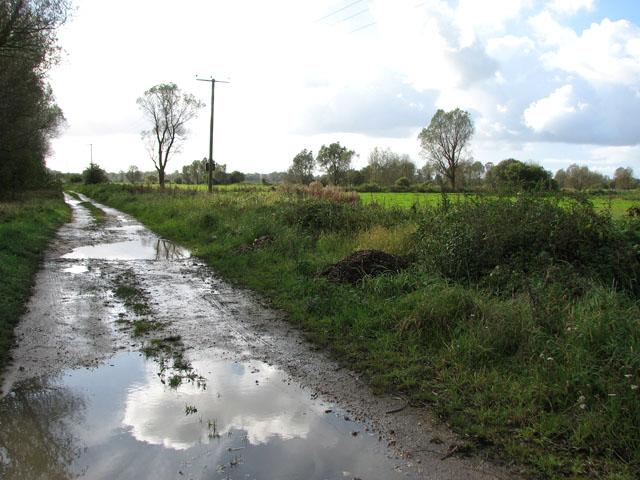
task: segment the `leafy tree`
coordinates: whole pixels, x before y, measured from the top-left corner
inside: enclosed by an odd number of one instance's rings
[[[293,158],[293,163],[287,171],[285,179],[287,183],[296,184],[301,184],[306,185],[313,181],[313,171],[315,167],[316,160],[314,158],[312,151],[304,149]]]
[[[539,188],[549,189],[554,187],[555,183],[552,183],[551,174],[542,167],[537,165],[522,162],[515,159],[507,159],[502,161],[490,170],[491,183],[496,186],[500,186],[528,190]]]
[[[58,27],[65,23],[70,6],[66,0],[5,0],[0,3],[0,196],[11,196],[22,190],[48,184],[45,157],[48,153],[50,139],[55,136],[64,120],[61,109],[55,104],[53,93],[46,81],[47,70],[58,61],[56,35]]]
[[[333,185],[338,185],[345,176],[350,167],[352,158],[356,153],[342,146],[338,141],[327,146],[323,144],[318,153],[316,160],[321,170],[325,172]]]
[[[67,181],[70,183],[82,183],[83,179],[82,175],[77,173],[73,173],[68,176]]]
[[[158,183],[158,177],[152,174],[148,174],[145,178],[145,183],[149,184],[154,184]]]
[[[396,186],[402,188],[407,188],[411,186],[411,184],[410,180],[406,177],[401,177],[397,179],[395,183]]]
[[[230,184],[236,184],[244,182],[245,178],[245,174],[239,171],[234,171],[229,174],[229,175],[228,179]]]
[[[160,185],[164,189],[165,179],[165,169],[168,161],[174,152],[178,152],[183,141],[188,137],[187,122],[195,117],[204,104],[198,100],[191,94],[182,92],[175,83],[157,85],[146,91],[143,96],[137,99],[137,104],[152,125],[150,130],[142,131],[142,136],[145,141],[152,160],[157,171]]]
[[[453,190],[456,190],[456,175],[461,161],[470,160],[467,150],[468,145],[474,132],[474,128],[470,113],[458,109],[448,112],[439,109],[433,117],[429,126],[423,129],[418,136],[422,149],[429,162],[437,172],[445,176],[451,184]]]
[[[633,176],[633,171],[630,167],[626,168],[620,167],[615,170],[614,177],[614,183],[616,189],[623,189],[623,190],[635,188],[638,182]]]
[[[208,161],[206,157],[201,160],[195,160],[189,165],[183,168],[183,174],[190,179],[189,183],[198,184],[203,183],[207,174],[206,167]]]
[[[580,166],[576,164],[572,164],[565,170],[557,170],[555,177],[554,177],[560,188],[566,188],[570,189],[581,190],[595,186],[599,186],[599,188],[606,187],[609,183],[609,178],[597,172],[591,172],[587,166]]]
[[[98,165],[92,162],[89,167],[84,170],[82,174],[84,183],[87,184],[93,184],[106,183],[108,180],[108,176],[105,170],[101,169]]]
[[[485,175],[485,167],[482,163],[478,161],[474,162],[469,161],[465,161],[460,164],[460,175],[463,186],[478,186],[482,184],[484,173]]]
[[[129,183],[135,184],[141,181],[142,177],[142,174],[136,165],[131,165],[126,173],[126,178]]]
[[[229,183],[229,175],[226,171],[227,167],[226,164],[216,164],[215,169],[212,175],[213,179],[213,183],[216,184],[224,185]]]
[[[388,148],[383,149],[376,146],[369,154],[368,165],[363,172],[365,174],[367,182],[382,185],[393,185],[399,177],[405,177],[412,181],[416,175],[416,167],[407,154],[401,155],[393,152]]]

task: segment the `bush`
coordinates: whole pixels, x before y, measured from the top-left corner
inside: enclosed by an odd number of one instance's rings
[[[410,180],[406,177],[401,177],[397,179],[395,183],[396,186],[399,187],[407,188],[411,186],[411,184]]]
[[[359,192],[366,193],[372,193],[381,192],[384,190],[383,189],[380,185],[376,184],[362,184],[355,189]]]
[[[517,280],[519,274],[533,274],[548,280],[551,273],[557,278],[575,278],[568,270],[590,277],[595,277],[609,284],[613,283],[628,290],[637,291],[640,274],[640,220],[631,218],[622,223],[615,222],[608,216],[597,214],[590,203],[568,200],[561,204],[559,200],[540,198],[530,195],[519,195],[514,199],[503,197],[470,198],[452,205],[445,196],[440,206],[429,211],[421,221],[415,236],[415,256],[445,276],[457,280],[473,281],[481,279],[503,289],[507,283],[523,286]]]
[[[82,176],[84,183],[88,185],[95,184],[104,183],[108,182],[108,176],[105,170],[101,169],[97,164],[91,163],[89,167],[83,171]]]
[[[82,175],[77,173],[74,173],[69,175],[68,180],[69,183],[73,183],[75,184],[82,183],[83,179],[83,177]]]

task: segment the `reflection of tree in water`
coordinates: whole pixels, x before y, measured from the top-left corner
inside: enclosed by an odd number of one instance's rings
[[[167,240],[159,239],[156,246],[156,260],[183,258],[183,250],[175,244]]]
[[[46,379],[34,379],[20,385],[13,396],[6,396],[0,403],[0,447],[3,451],[0,457],[0,478],[11,479],[65,479],[76,478],[82,475],[81,471],[72,472],[72,463],[80,456],[84,449],[72,432],[71,426],[83,420],[82,412],[86,409],[85,399],[73,394],[68,388],[50,385],[51,381]]]

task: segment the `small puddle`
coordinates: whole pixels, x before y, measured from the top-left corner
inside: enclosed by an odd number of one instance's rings
[[[141,236],[138,239],[113,243],[109,243],[79,247],[64,255],[60,258],[71,259],[92,259],[115,260],[176,260],[184,258],[190,257],[190,251],[167,240],[150,237]]]
[[[377,436],[365,430],[363,425],[346,419],[343,412],[314,399],[277,369],[261,362],[239,363],[223,360],[194,361],[194,370],[204,377],[205,384],[197,380],[184,382],[175,389],[162,382],[163,374],[158,364],[138,354],[121,354],[97,369],[71,370],[57,377],[36,379],[20,384],[0,402],[0,477],[7,479],[42,478],[55,479],[83,477],[94,478],[292,479],[359,478],[373,479],[414,478],[401,461],[389,459]]]
[[[86,265],[79,264],[77,265],[73,265],[69,267],[63,269],[62,271],[66,273],[77,274],[85,273],[89,271],[88,266]]]

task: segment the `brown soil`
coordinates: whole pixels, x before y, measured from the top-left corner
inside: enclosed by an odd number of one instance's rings
[[[324,277],[333,282],[340,283],[349,283],[354,284],[366,276],[376,276],[386,272],[397,273],[410,267],[409,263],[403,258],[389,254],[379,250],[361,250],[353,253],[336,263],[328,265],[319,272],[318,276]]]

